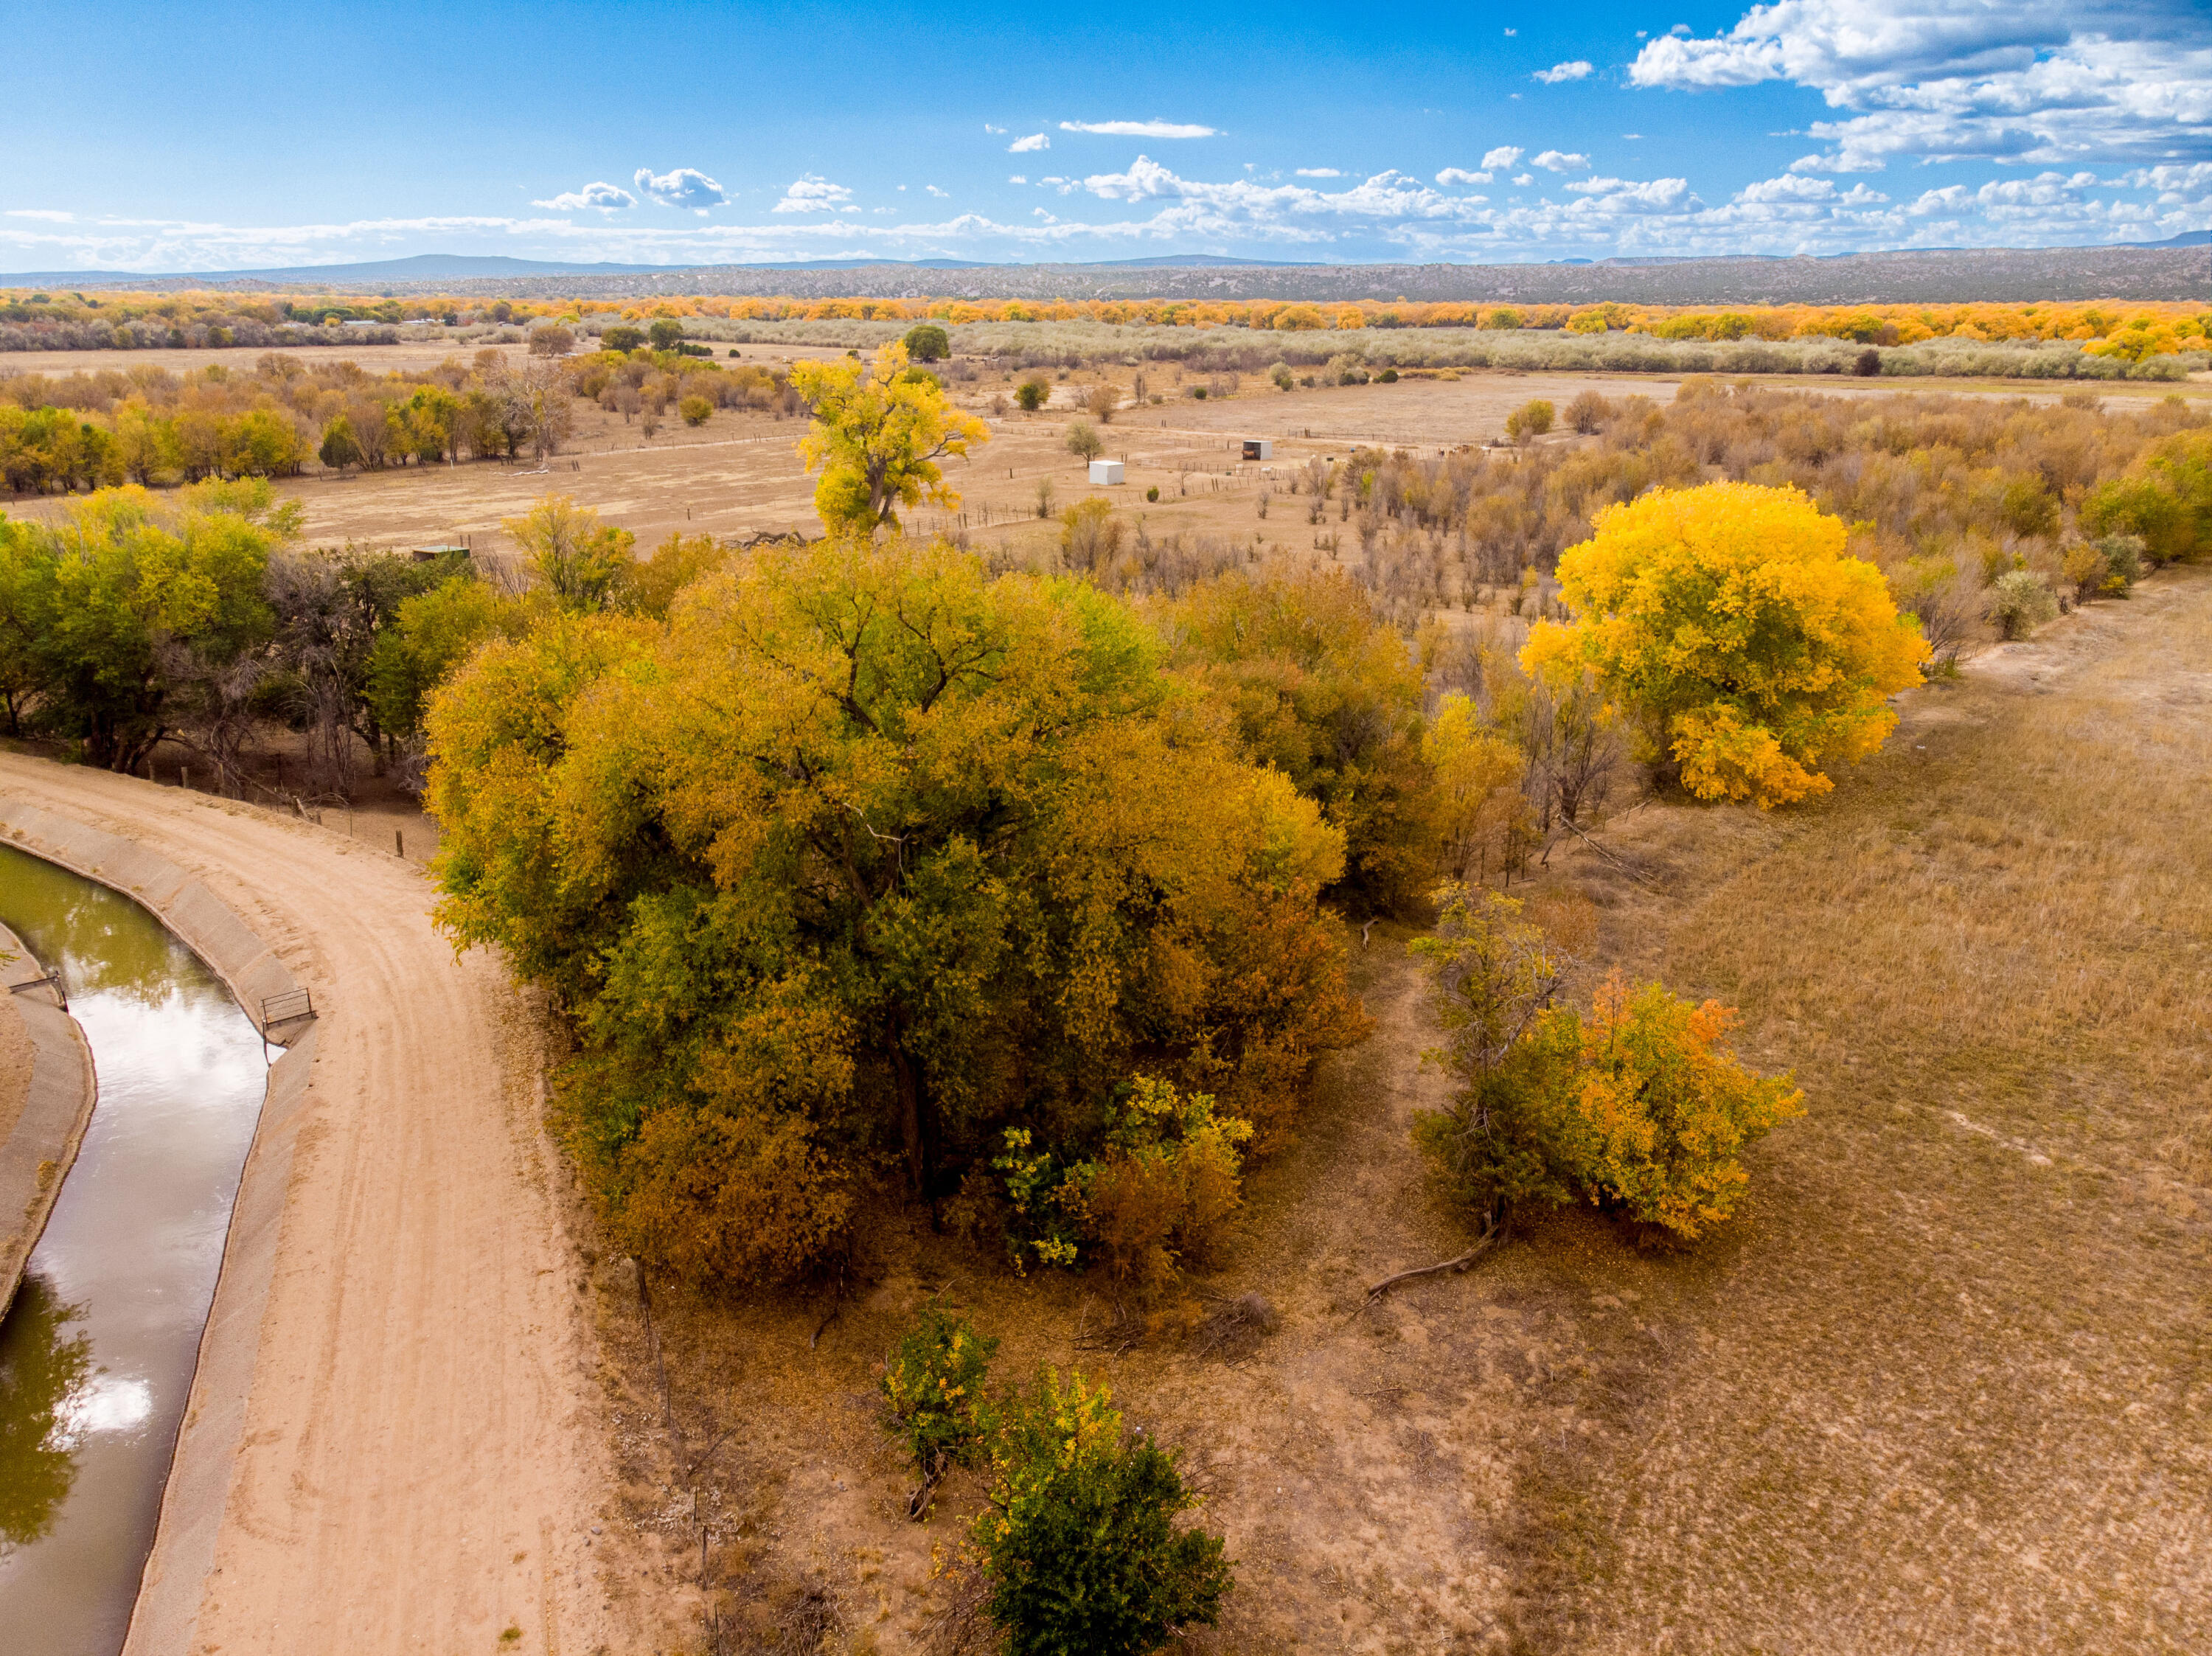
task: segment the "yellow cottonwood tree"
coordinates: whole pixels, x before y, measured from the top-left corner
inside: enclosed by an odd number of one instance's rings
[[[1599,513],[1592,537],[1561,555],[1558,573],[1571,623],[1538,622],[1520,657],[1525,670],[1556,680],[1594,671],[1612,699],[1641,716],[1655,741],[1680,765],[1683,785],[1700,798],[1754,799],[1765,808],[1830,790],[1822,764],[1860,760],[1876,750],[1897,722],[1886,698],[1918,683],[1929,652],[1914,616],[1899,615],[1880,569],[1844,552],[1845,526],[1796,488],[1723,482],[1686,490],[1657,490]]]
[[[984,422],[953,406],[933,376],[909,367],[907,347],[896,341],[881,348],[866,368],[858,361],[799,363],[791,370],[791,382],[812,405],[814,421],[799,451],[808,470],[821,468],[816,507],[830,534],[896,524],[896,508],[928,502],[951,510],[961,498],[944,483],[939,460],[945,455],[966,456],[971,445],[989,440]]]

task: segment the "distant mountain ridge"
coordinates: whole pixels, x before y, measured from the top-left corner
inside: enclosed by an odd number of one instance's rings
[[[2074,248],[1906,250],[1824,256],[1637,257],[1510,264],[1312,264],[1188,253],[1070,265],[840,259],[686,267],[538,261],[498,256],[434,254],[360,264],[188,274],[61,271],[0,274],[0,288],[372,291],[395,296],[436,293],[523,298],[644,299],[660,296],[938,297],[980,300],[1204,299],[1557,303],[1820,304],[2112,300],[2212,300],[2212,234],[2198,230],[2158,243]]]

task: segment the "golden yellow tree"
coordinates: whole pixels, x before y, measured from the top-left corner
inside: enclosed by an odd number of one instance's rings
[[[1701,798],[1754,799],[1764,808],[1830,790],[1822,763],[1856,761],[1876,750],[1897,722],[1886,698],[1918,683],[1929,652],[1914,616],[1899,615],[1881,572],[1869,561],[1844,555],[1845,526],[1795,488],[1723,482],[1682,491],[1657,490],[1597,514],[1593,537],[1561,555],[1558,573],[1572,623],[1538,622],[1520,657],[1528,671],[1559,681],[1593,670],[1613,699],[1641,716],[1654,740],[1680,765],[1683,786]]]
[[[985,422],[953,406],[933,374],[909,367],[907,346],[896,342],[884,346],[866,367],[856,360],[796,364],[790,380],[813,408],[814,422],[799,449],[808,470],[822,470],[815,504],[825,527],[832,536],[849,529],[868,533],[879,525],[896,524],[896,508],[929,502],[949,510],[958,507],[960,496],[944,484],[939,459],[989,440]]]

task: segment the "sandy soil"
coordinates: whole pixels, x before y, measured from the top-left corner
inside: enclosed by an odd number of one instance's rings
[[[313,994],[322,1017],[319,1052],[237,1467],[198,1630],[198,1650],[231,1653],[629,1650],[609,1617],[593,1522],[606,1480],[574,1247],[563,1232],[555,1162],[538,1126],[538,1055],[528,1011],[488,957],[457,957],[429,926],[429,889],[417,868],[318,827],[172,787],[0,754],[0,790],[143,842],[199,877],[266,940]]]

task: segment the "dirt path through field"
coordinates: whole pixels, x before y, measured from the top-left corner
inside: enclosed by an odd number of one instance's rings
[[[600,1434],[586,1391],[591,1350],[537,1108],[535,1049],[527,1018],[494,961],[478,954],[458,959],[428,923],[431,892],[420,869],[320,828],[185,791],[0,753],[0,793],[139,841],[196,875],[258,931],[313,995],[322,1022],[238,1456],[191,1648],[196,1653],[592,1652],[611,1643],[590,1529],[604,1484]]]

